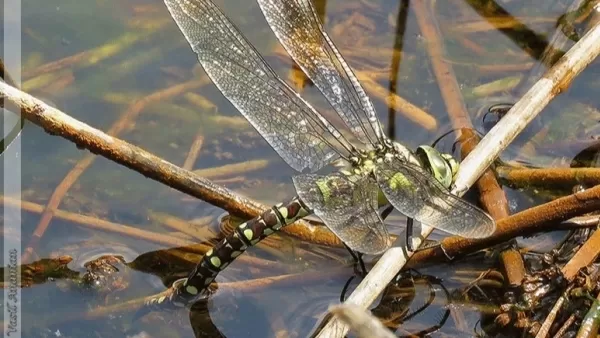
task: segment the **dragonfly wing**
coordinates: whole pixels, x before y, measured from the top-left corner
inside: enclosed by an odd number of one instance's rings
[[[336,234],[351,249],[368,254],[378,254],[389,248],[391,244],[386,226],[378,214],[377,205],[377,199],[378,189],[375,181],[366,177],[354,182],[344,175],[339,174],[327,175],[304,174],[294,176],[293,181],[300,198],[314,213],[322,219],[332,232]]]
[[[390,162],[384,162],[377,165],[375,171],[376,177],[380,188],[390,203],[400,212],[426,225],[457,235],[469,238],[482,238],[491,235],[495,230],[495,222],[489,215],[477,207],[448,192],[437,180],[420,166],[402,160],[396,159]]]
[[[257,0],[268,23],[280,42],[288,53],[319,89],[358,139],[364,143],[370,142],[368,136],[378,136],[383,134],[373,105],[353,72],[325,31],[313,5],[312,0]]]
[[[337,130],[294,91],[271,69],[260,55],[227,18],[210,0],[164,0],[169,11],[196,54],[201,65],[220,91],[246,118],[289,165],[300,172],[307,167],[312,171],[318,170],[339,156],[329,143],[339,141]],[[327,141],[327,136],[333,136],[331,141]]]

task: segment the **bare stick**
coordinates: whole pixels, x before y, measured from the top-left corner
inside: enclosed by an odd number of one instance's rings
[[[396,336],[382,324],[380,320],[364,309],[355,305],[349,304],[340,304],[342,305],[331,306],[329,309],[330,313],[334,315],[351,327],[353,331],[357,333],[358,337],[367,338],[365,337],[382,338],[395,338]]]
[[[556,96],[567,89],[572,80],[590,63],[600,54],[600,24],[592,28],[525,94],[490,132],[481,140],[479,144],[462,162],[452,193],[462,196],[500,154],[541,110]],[[387,251],[381,258],[366,277],[348,298],[346,303],[353,304],[366,308],[373,302],[394,277],[404,266],[413,253],[407,253],[403,247],[394,247]],[[334,319],[326,324],[317,337],[343,337],[347,331],[347,326]],[[413,243],[419,245],[426,239],[434,229],[423,225],[419,239],[415,238]]]
[[[38,99],[0,81],[0,98],[4,98],[5,104],[9,102],[21,110],[22,116],[45,129],[47,133],[60,136],[73,142],[79,147],[87,149],[93,153],[104,157],[138,172],[145,176],[189,195],[196,197],[221,208],[239,217],[253,218],[267,208],[262,204],[247,198],[242,197],[230,190],[217,185],[213,182],[164,160],[138,147],[118,139],[75,119]],[[341,246],[340,239],[324,227],[312,225],[308,222],[300,220],[282,230],[304,240],[324,245],[335,246]]]

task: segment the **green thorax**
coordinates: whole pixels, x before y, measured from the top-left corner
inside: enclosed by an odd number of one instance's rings
[[[422,167],[427,171],[440,183],[447,189],[449,189],[458,170],[458,163],[450,154],[442,154],[435,149],[429,146],[419,146],[414,153],[395,141],[392,146],[384,146],[371,150],[358,152],[354,158],[351,158],[351,163],[340,172],[348,177],[350,181],[369,175],[375,175],[374,171],[378,163],[382,162],[387,158],[396,158],[400,161],[411,163],[407,165],[418,165]],[[330,185],[336,183],[330,181],[316,182],[324,198],[329,203],[334,203],[336,199],[345,197],[332,192],[339,189],[333,189]],[[406,189],[410,189],[413,183],[406,177],[402,173],[398,172],[390,179],[389,186]],[[387,205],[388,201],[381,190],[379,190],[378,197],[378,203],[380,206]]]

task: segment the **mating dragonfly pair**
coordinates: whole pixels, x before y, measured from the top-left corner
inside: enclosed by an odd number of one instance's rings
[[[283,80],[274,71],[218,7],[209,0],[164,0],[170,13],[198,57],[199,62],[220,91],[245,117],[280,156],[296,171],[309,170],[292,178],[298,195],[286,204],[278,204],[250,221],[243,223],[205,255],[187,278],[176,281],[166,295],[148,301],[147,306],[163,305],[186,306],[199,298],[219,273],[248,248],[285,226],[314,213],[352,250],[367,254],[380,254],[391,246],[390,237],[378,209],[380,205],[391,205],[403,214],[424,224],[453,234],[471,238],[488,237],[495,229],[495,221],[480,209],[449,193],[458,164],[449,155],[441,154],[429,146],[421,146],[414,152],[386,137],[372,104],[353,72],[324,30],[311,0],[257,0],[269,25],[288,53],[317,87],[338,114],[350,133],[343,133],[319,113]],[[339,172],[327,175],[312,174],[337,159],[345,160],[347,167]]]

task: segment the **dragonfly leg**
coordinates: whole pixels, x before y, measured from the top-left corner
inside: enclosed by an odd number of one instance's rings
[[[345,302],[346,298],[346,294],[348,291],[352,281],[355,277],[354,275],[350,277],[345,284],[340,295],[340,303],[341,303]]]
[[[351,249],[344,243],[344,247],[345,247],[352,257],[354,259],[355,263],[358,263],[361,269],[361,272],[366,275],[367,273],[366,267],[363,259],[362,258],[363,254],[359,252],[355,251]],[[390,204],[389,203],[381,213],[381,217],[384,221],[394,209],[394,207]]]
[[[422,243],[419,247],[415,248],[412,240],[414,220],[413,218],[407,217],[406,238],[406,242],[407,250],[412,252],[416,252],[442,245],[439,243],[441,242],[424,239]],[[447,258],[451,259],[450,257]]]
[[[393,205],[390,204],[389,203],[381,213],[381,216],[382,220],[385,220],[394,209]]]
[[[412,239],[413,233],[414,218],[407,217],[406,230],[406,242],[407,250],[411,252],[413,252],[414,251]]]
[[[146,306],[152,308],[187,307],[206,295],[206,290],[215,279],[219,273],[223,270],[249,247],[255,245],[263,239],[269,236],[283,227],[305,217],[311,213],[297,196],[285,205],[279,204],[264,212],[259,216],[238,226],[231,234],[222,240],[212,249],[205,253],[200,262],[190,273],[187,278],[179,280],[172,285],[170,290],[146,301]]]
[[[348,246],[344,243],[343,244],[344,246],[348,252],[349,252],[353,259],[355,263],[356,263],[360,266],[362,274],[366,274],[367,273],[366,268],[364,262],[362,258],[363,254],[359,252],[353,250]]]

